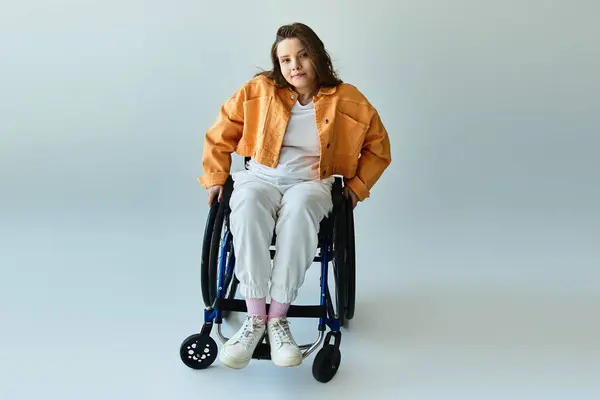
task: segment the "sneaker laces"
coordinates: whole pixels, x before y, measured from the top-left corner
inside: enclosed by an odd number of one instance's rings
[[[237,338],[237,342],[243,344],[246,348],[252,345],[256,336],[260,334],[261,329],[263,325],[258,318],[254,317],[248,317],[240,330]]]
[[[276,344],[280,346],[284,344],[290,344],[295,345],[293,338],[292,338],[289,326],[290,323],[285,318],[281,318],[276,320],[270,325],[273,335],[272,335],[275,340]]]

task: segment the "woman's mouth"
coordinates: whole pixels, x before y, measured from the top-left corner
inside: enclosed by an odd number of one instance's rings
[[[293,76],[294,80],[295,79],[303,78],[305,75],[304,73],[302,74],[298,74]]]

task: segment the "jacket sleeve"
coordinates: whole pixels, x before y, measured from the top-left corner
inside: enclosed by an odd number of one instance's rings
[[[389,137],[380,117],[376,111],[371,119],[370,126],[363,143],[355,177],[345,179],[345,185],[349,187],[358,197],[361,202],[370,196],[370,191],[386,169],[391,163],[391,151]]]
[[[206,133],[204,141],[204,145],[202,161],[203,174],[198,180],[205,189],[215,185],[223,185],[229,177],[232,159],[231,154],[235,151],[243,132],[244,118],[244,112],[243,105],[245,98],[245,88],[243,87],[237,92],[226,102],[222,105],[216,120]]]

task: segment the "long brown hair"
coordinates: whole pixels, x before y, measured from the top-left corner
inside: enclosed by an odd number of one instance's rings
[[[277,48],[279,43],[285,39],[294,38],[299,39],[308,52],[316,70],[319,86],[336,86],[344,82],[338,76],[333,67],[331,59],[322,41],[312,29],[306,25],[301,23],[292,23],[294,24],[284,25],[278,29],[275,40],[271,48],[271,57],[273,66],[272,70],[260,72],[254,76],[263,75],[273,80],[278,87],[291,87],[282,74],[277,54]]]

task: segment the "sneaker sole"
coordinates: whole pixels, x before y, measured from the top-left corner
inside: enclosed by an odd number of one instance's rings
[[[301,365],[303,360],[301,355],[299,358],[278,359],[276,360],[272,359],[273,363],[277,366],[282,367],[296,367]]]
[[[222,352],[219,355],[219,359],[222,364],[230,368],[235,369],[242,369],[248,366],[249,363],[251,359],[245,360],[236,359],[227,355],[226,353]]]

